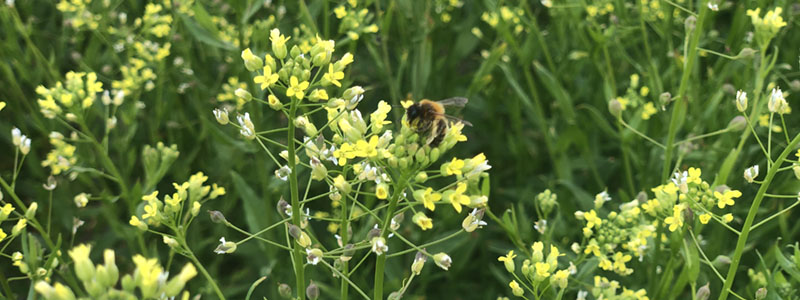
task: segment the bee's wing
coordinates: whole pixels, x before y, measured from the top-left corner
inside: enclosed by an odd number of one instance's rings
[[[444,106],[449,107],[456,107],[460,108],[464,107],[467,103],[469,99],[462,97],[451,97],[453,98],[449,98],[438,101],[436,102]]]
[[[473,127],[473,125],[468,121],[464,120],[460,118],[445,114],[438,114],[437,112],[437,115],[442,116],[450,121],[460,123],[462,123],[467,126]]]

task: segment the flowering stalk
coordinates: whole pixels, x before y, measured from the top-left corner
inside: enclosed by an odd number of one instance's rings
[[[223,300],[226,299],[221,291],[219,287],[212,277],[197,258],[188,246],[185,239],[184,234],[178,230],[178,241],[183,249],[185,249],[184,256],[188,257],[200,271],[210,284],[214,290],[218,298]]]
[[[727,299],[728,294],[731,287],[737,271],[745,245],[753,223],[761,202],[773,178],[780,168],[779,167],[790,153],[795,149],[800,140],[800,133],[794,137],[794,138],[787,146],[769,169],[765,178],[754,199],[745,221],[738,239],[737,244],[722,290],[718,299],[723,300]]]
[[[381,230],[381,237],[385,238],[388,236],[390,224],[400,198],[408,183],[408,177],[404,174],[399,176],[400,177],[393,188],[393,193],[389,203],[389,206],[386,212]],[[373,300],[378,300],[383,299],[383,293],[384,271],[386,258],[386,254],[378,255],[376,259],[374,289],[374,293]]]
[[[297,108],[299,104],[299,100],[292,98],[290,106],[288,121],[287,144],[288,157],[287,161],[288,167],[291,171],[289,175],[292,216],[292,225],[301,226],[301,217],[303,213],[301,210],[301,205],[299,200],[298,183],[296,165],[297,165],[296,156],[295,131],[296,129],[294,120],[297,113]],[[304,255],[302,247],[299,247],[296,243],[292,243],[293,250],[292,254],[293,264],[296,280],[296,287],[298,299],[305,300],[305,295],[306,287],[304,279],[304,264],[302,260]]]
[[[692,29],[691,37],[686,39],[684,54],[686,58],[680,83],[676,101],[673,108],[673,112],[669,123],[664,160],[661,179],[662,182],[667,180],[672,170],[672,160],[675,144],[675,137],[680,126],[684,119],[688,105],[688,101],[686,95],[690,76],[693,71],[695,62],[697,59],[697,47],[703,26],[709,9],[705,6],[701,5],[699,15],[696,23]],[[656,257],[660,257],[661,238],[655,238],[655,249]],[[657,228],[657,236],[661,236],[664,227],[663,221],[659,221]],[[657,278],[656,273],[656,264],[651,265],[651,278]],[[668,268],[667,273],[672,271]]]

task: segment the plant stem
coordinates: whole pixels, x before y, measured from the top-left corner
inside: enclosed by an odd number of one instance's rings
[[[389,232],[389,227],[392,218],[395,211],[401,195],[403,192],[408,182],[408,177],[402,174],[400,180],[397,181],[397,185],[394,186],[394,190],[381,228],[381,237],[386,238]],[[379,300],[383,299],[383,284],[385,263],[387,254],[385,254],[376,256],[375,278],[374,285],[374,293],[373,300]]]
[[[302,210],[300,206],[297,175],[296,148],[294,141],[296,127],[295,129],[294,121],[297,111],[299,101],[292,99],[288,121],[287,147],[288,155],[288,166],[291,171],[289,175],[292,213],[292,223],[296,226],[300,226]],[[296,286],[298,299],[304,300],[306,287],[304,277],[304,265],[302,259],[303,254],[301,248],[294,242],[292,254],[293,264],[296,280]]]
[[[795,149],[800,140],[800,133],[794,137],[794,139],[785,148],[768,172],[753,201],[738,239],[736,248],[730,264],[729,270],[720,295],[718,300],[726,300],[736,274],[747,239],[761,202],[773,178],[777,173],[778,168],[789,154]]]
[[[204,276],[210,284],[214,290],[218,298],[223,300],[225,299],[224,295],[214,280],[208,272],[196,257],[186,244],[185,239],[181,241],[183,245],[181,246],[186,249],[187,249],[188,259],[189,257]]]

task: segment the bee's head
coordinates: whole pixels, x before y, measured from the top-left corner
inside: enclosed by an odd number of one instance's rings
[[[408,121],[411,122],[419,117],[422,112],[421,107],[419,103],[414,103],[407,108],[406,115]]]

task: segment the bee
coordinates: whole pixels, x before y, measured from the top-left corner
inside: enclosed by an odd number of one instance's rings
[[[469,100],[467,98],[459,97],[454,97],[438,101],[433,101],[424,99],[412,104],[406,108],[406,121],[411,129],[417,133],[426,136],[426,144],[435,147],[441,143],[445,136],[449,128],[450,120],[472,126],[469,122],[450,116],[445,114],[445,107],[463,108]]]

